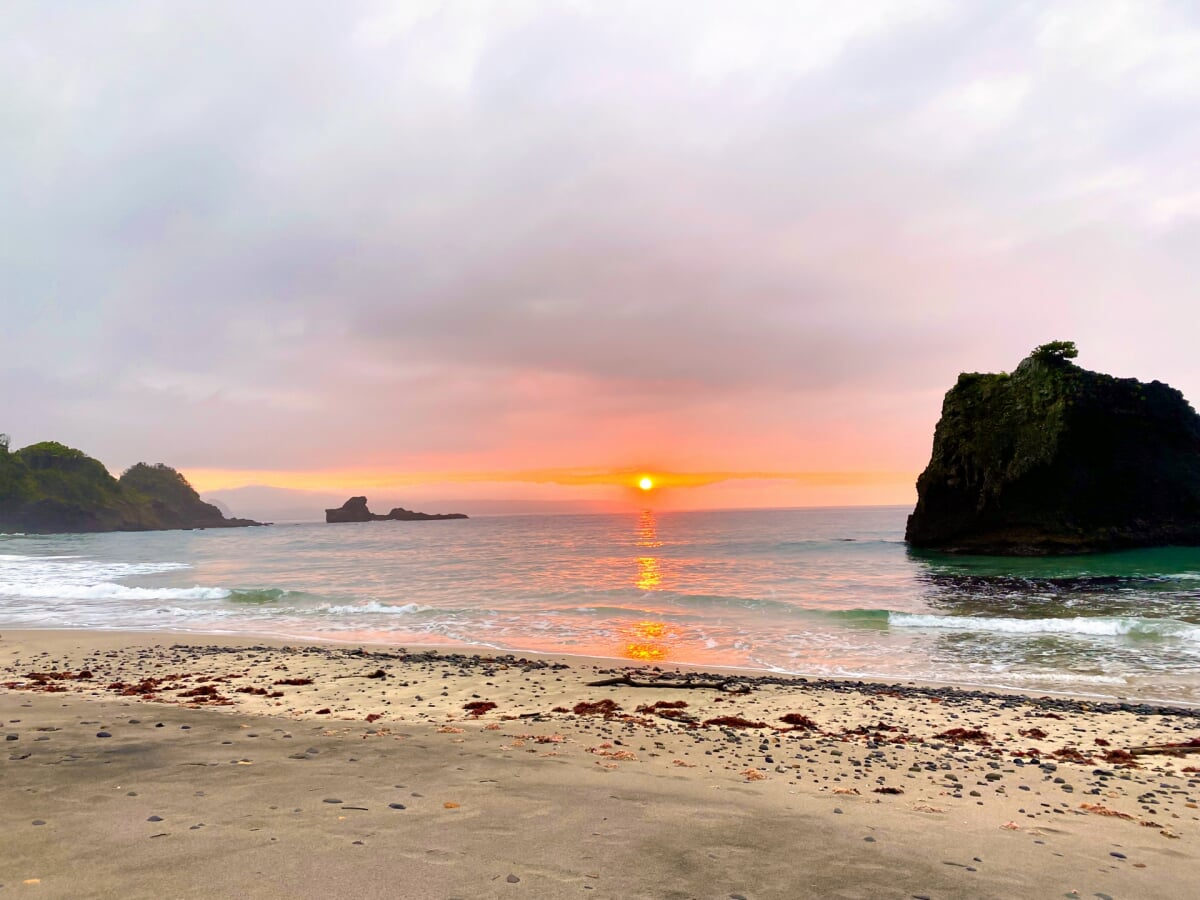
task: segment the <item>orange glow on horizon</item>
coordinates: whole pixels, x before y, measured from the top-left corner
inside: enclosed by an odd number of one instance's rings
[[[632,483],[643,491],[662,488],[701,488],[728,482],[757,481],[808,487],[891,487],[899,485],[910,487],[915,483],[916,473],[888,471],[736,471],[658,472],[653,476],[645,475],[644,470],[563,468],[508,471],[437,471],[409,472],[391,469],[334,469],[298,471],[274,470],[187,468],[182,472],[197,492],[208,492],[252,486],[271,487],[302,491],[350,492],[429,485],[498,483],[504,484],[553,485],[568,487],[627,487]]]

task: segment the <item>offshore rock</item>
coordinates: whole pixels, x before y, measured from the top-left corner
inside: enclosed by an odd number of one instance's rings
[[[1179,391],[1157,381],[1146,383],[1088,371],[1069,362],[1075,353],[1073,344],[1059,342],[1039,348],[1011,374],[962,374],[946,396],[935,432],[931,460],[917,482],[918,502],[908,519],[905,540],[914,547],[952,552],[1000,555],[1040,555],[1095,552],[1147,546],[1200,545],[1200,419]]]
[[[326,509],[326,523],[337,523],[379,521],[418,521],[469,518],[464,513],[431,514],[413,511],[398,507],[393,509],[386,515],[374,514],[368,509],[366,496],[350,497],[340,508]]]
[[[0,439],[0,532],[18,532],[34,534],[242,527],[262,524],[246,519],[226,518],[216,507],[204,502],[181,474],[166,465],[138,463],[116,480],[99,461],[78,450],[53,441],[43,442],[10,452],[6,440]]]

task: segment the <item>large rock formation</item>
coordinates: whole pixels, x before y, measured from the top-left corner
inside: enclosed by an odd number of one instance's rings
[[[1144,383],[1084,370],[1069,361],[1076,355],[1073,343],[1057,342],[1040,347],[1011,374],[962,374],[946,396],[935,433],[931,461],[917,482],[918,502],[907,523],[906,540],[915,547],[979,554],[1037,555],[1102,551],[1133,547],[1200,544],[1200,419],[1179,391],[1159,382]]]
[[[433,514],[413,511],[398,507],[393,509],[386,515],[374,514],[368,509],[366,496],[350,497],[340,508],[326,510],[326,523],[337,523],[379,521],[414,521],[456,519],[467,519],[466,515],[461,513]]]
[[[56,442],[41,442],[10,453],[6,440],[0,440],[0,532],[49,533],[124,531],[234,527],[262,524],[244,519],[227,519],[217,508],[202,501],[181,474],[168,466],[137,463],[116,480],[97,459]]]

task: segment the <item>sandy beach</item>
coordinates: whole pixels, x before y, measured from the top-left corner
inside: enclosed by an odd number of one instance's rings
[[[602,897],[709,898],[1193,897],[1200,872],[1200,757],[1162,747],[1200,739],[1197,710],[921,686],[630,667],[608,660],[297,644],[195,635],[6,631],[0,639],[0,718],[2,722],[0,892],[15,897]]]

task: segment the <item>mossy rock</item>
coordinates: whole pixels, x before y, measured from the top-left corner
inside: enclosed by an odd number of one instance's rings
[[[1118,378],[1082,369],[1060,353],[1034,353],[1010,375],[964,374],[946,395],[929,465],[918,480],[918,503],[907,524],[906,539],[914,547],[987,554],[1038,554],[1086,552],[1145,546],[1200,544],[1200,419],[1180,392],[1162,383]],[[1074,346],[1059,341],[1045,347]]]

